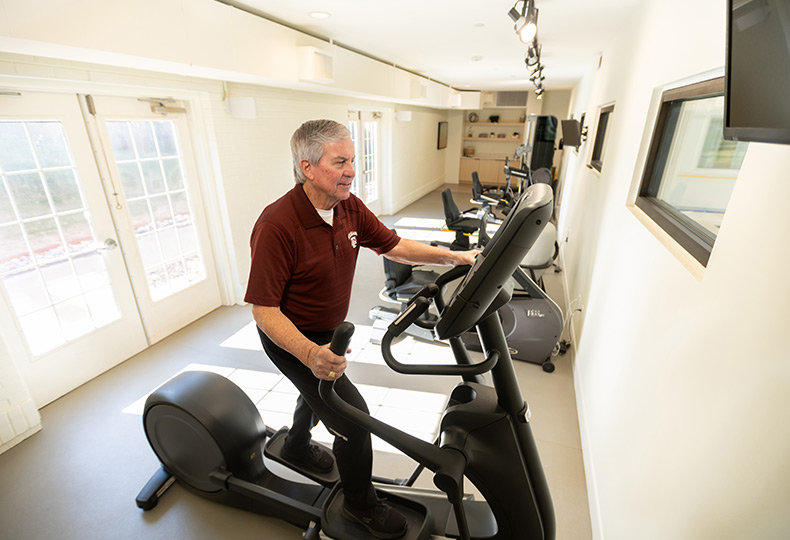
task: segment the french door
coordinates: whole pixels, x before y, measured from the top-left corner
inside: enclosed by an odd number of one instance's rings
[[[24,93],[0,96],[0,174],[3,180],[0,195],[0,269],[4,295],[3,337],[14,355],[37,405],[42,406],[142,350],[147,344],[121,250],[113,249],[118,239],[99,176],[76,95]]]
[[[196,177],[185,122],[170,118],[164,120],[132,98],[92,99],[107,110],[98,115],[99,107],[87,107],[87,99],[73,94],[2,92],[0,98],[0,276],[2,338],[15,359],[37,405],[42,406],[128,358],[177,329],[219,305],[218,289],[199,206]],[[130,163],[136,166],[140,176],[138,185],[133,182]],[[130,140],[134,155],[122,154]],[[174,302],[184,303],[175,315]]]
[[[187,120],[186,109],[177,103],[173,107],[154,100],[90,96],[92,116],[109,169],[105,182],[105,191],[112,196],[110,207],[113,212],[121,247],[127,261],[127,267],[148,340],[151,345],[220,306],[220,295],[203,208],[201,192]]]
[[[381,113],[368,111],[349,111],[348,120],[348,126],[355,148],[356,160],[355,165],[356,175],[351,191],[362,200],[374,214],[380,215],[382,210],[380,183],[380,159],[379,142]]]

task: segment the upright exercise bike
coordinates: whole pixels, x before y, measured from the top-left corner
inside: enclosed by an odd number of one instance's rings
[[[552,200],[550,187],[538,185],[528,188],[472,267],[458,267],[445,274],[444,282],[464,278],[447,301],[444,297],[444,288],[432,283],[415,296],[410,306],[390,326],[381,344],[384,361],[394,370],[407,374],[460,376],[464,379],[451,393],[435,445],[425,442],[382,422],[344,402],[334,390],[334,381],[321,381],[318,388],[323,399],[340,413],[419,462],[416,471],[408,481],[376,485],[381,494],[408,518],[407,540],[426,540],[433,535],[471,540],[555,540],[554,508],[530,426],[530,411],[521,394],[497,310],[509,301],[513,286],[509,279],[551,215]],[[318,540],[320,531],[334,540],[357,540],[373,538],[364,529],[339,517],[343,498],[342,486],[333,478],[314,478],[315,484],[296,483],[277,476],[268,468],[262,456],[278,460],[271,435],[247,395],[225,378],[209,372],[188,372],[175,377],[151,394],[146,403],[143,421],[146,436],[163,466],[137,498],[139,507],[152,508],[173,477],[190,490],[221,503],[280,518],[306,528],[305,539]],[[435,327],[439,337],[450,341],[458,365],[405,365],[392,356],[391,343],[427,310],[432,301],[441,313]],[[473,362],[459,336],[476,326],[485,357],[482,361]],[[354,327],[345,322],[336,331],[330,348],[337,353],[345,351]],[[424,467],[432,471],[438,493],[409,487]],[[464,493],[464,478],[468,479],[484,497],[478,501]],[[483,373],[489,373],[494,386],[487,385]]]

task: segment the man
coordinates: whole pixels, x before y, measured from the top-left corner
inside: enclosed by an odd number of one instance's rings
[[[336,380],[335,389],[343,399],[368,413],[364,400],[344,372],[346,368],[346,358],[332,354],[328,347],[334,328],[346,318],[359,247],[367,247],[390,259],[409,264],[435,264],[452,265],[473,264],[477,252],[455,252],[400,238],[377,219],[350,190],[354,176],[354,147],[346,126],[330,120],[316,120],[304,123],[292,136],[291,146],[296,186],[263,210],[253,229],[251,241],[252,263],[245,301],[253,305],[253,314],[265,352],[276,366],[300,391],[292,425],[284,445],[286,457],[316,471],[326,471],[332,468],[332,456],[311,441],[310,431],[320,419],[335,436],[333,449],[344,491],[344,517],[363,525],[374,535],[381,538],[398,538],[406,532],[406,522],[402,515],[378,499],[372,484],[372,450],[369,432],[344,419],[323,403],[317,391],[319,379]]]

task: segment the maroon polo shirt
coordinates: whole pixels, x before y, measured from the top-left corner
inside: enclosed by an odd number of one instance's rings
[[[252,304],[264,306],[276,306],[302,331],[320,332],[333,330],[347,315],[356,263],[360,246],[370,248],[378,254],[386,253],[396,246],[400,238],[388,228],[353,194],[334,208],[333,226],[329,226],[319,215],[305,193],[302,185],[297,184],[293,189],[264,209],[253,228],[251,239],[251,266],[245,301]]]

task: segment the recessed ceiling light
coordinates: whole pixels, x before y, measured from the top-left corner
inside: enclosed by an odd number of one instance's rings
[[[330,13],[319,11],[312,11],[314,12],[310,12],[310,16],[317,19],[326,19],[330,17],[331,15]]]
[[[473,56],[471,59],[476,62],[480,61],[484,58],[481,56]]]

